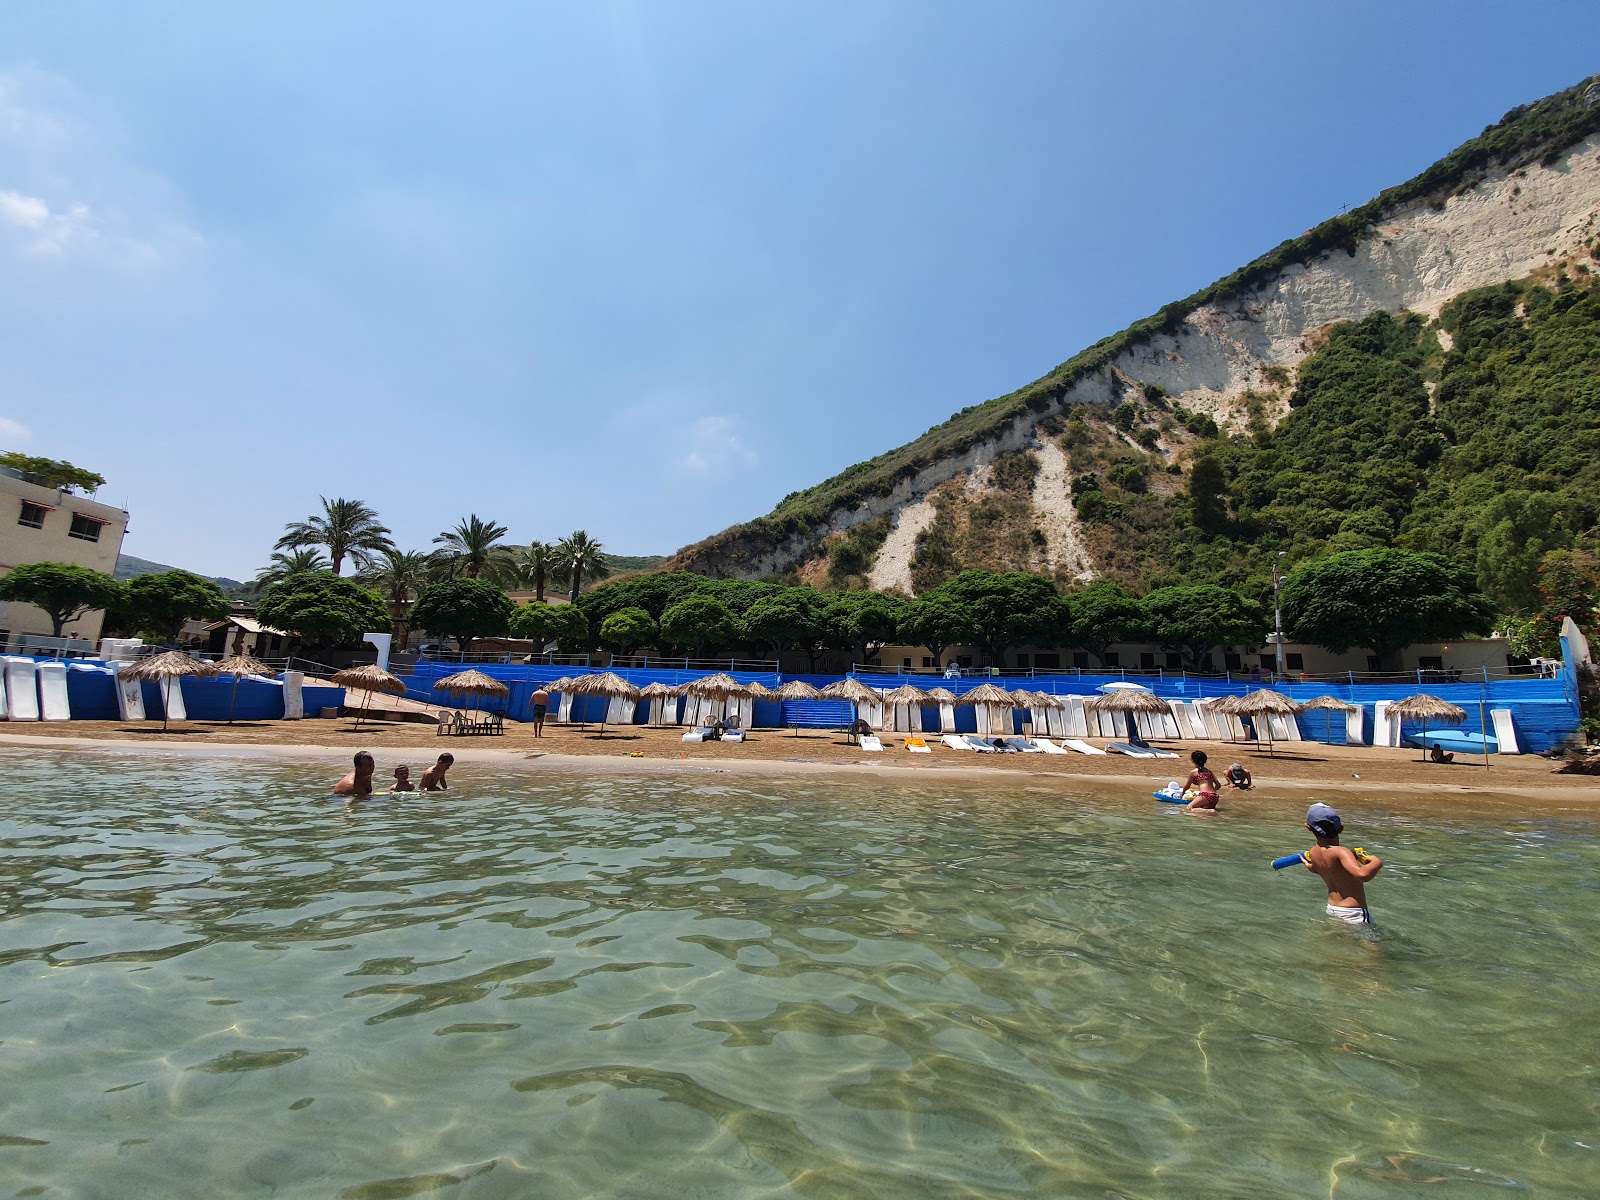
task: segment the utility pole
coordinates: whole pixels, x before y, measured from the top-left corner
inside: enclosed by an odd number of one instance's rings
[[[1284,580],[1281,570],[1281,560],[1286,557],[1287,551],[1278,551],[1276,559],[1272,561],[1274,592],[1274,632],[1270,640],[1275,644],[1276,674],[1280,682],[1286,673],[1285,651],[1284,644],[1285,640],[1282,627],[1281,600],[1281,585]]]

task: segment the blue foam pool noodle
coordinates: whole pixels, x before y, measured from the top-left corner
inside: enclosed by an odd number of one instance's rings
[[[1281,857],[1273,860],[1271,865],[1274,870],[1280,870],[1290,867],[1303,864],[1306,860],[1305,852],[1297,852],[1297,853]]]

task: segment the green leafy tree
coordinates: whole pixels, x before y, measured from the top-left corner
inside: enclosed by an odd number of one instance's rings
[[[1493,624],[1493,606],[1478,589],[1472,571],[1439,555],[1391,549],[1368,549],[1337,554],[1305,564],[1294,571],[1283,586],[1281,598],[1287,635],[1293,640],[1318,645],[1340,654],[1357,645],[1370,649],[1384,669],[1395,669],[1399,652],[1409,645],[1487,633]]]
[[[1537,605],[1522,639],[1528,649],[1539,655],[1560,657],[1560,633],[1564,617],[1570,617],[1592,644],[1600,644],[1600,615],[1596,612],[1600,603],[1600,557],[1587,550],[1547,552],[1540,566],[1536,588]]]
[[[1469,528],[1469,535],[1476,534],[1476,573],[1483,590],[1504,613],[1529,613],[1539,604],[1540,565],[1547,552],[1568,541],[1561,498],[1554,493],[1512,489],[1495,496],[1477,513]]]
[[[27,603],[41,609],[51,617],[53,637],[61,637],[64,626],[93,610],[114,610],[127,606],[128,594],[125,585],[105,574],[79,565],[54,562],[38,562],[19,565],[0,579],[0,601]]]
[[[506,527],[471,514],[468,518],[433,539],[441,548],[441,556],[452,560],[452,574],[460,574],[470,579],[477,579],[481,576],[496,578],[506,573],[510,565],[509,550],[500,542],[508,531]]]
[[[994,572],[975,570],[963,573],[924,594],[924,598],[945,597],[960,604],[970,616],[973,640],[980,646],[988,664],[1000,665],[1008,648],[1027,644],[1058,644],[1062,639],[1063,624],[1071,618],[1052,580],[1024,572]]]
[[[580,595],[584,580],[597,581],[606,577],[612,572],[605,557],[602,545],[582,530],[578,530],[557,543],[553,564],[556,570],[568,579],[570,586],[570,596],[575,599]]]
[[[883,593],[866,591],[838,593],[823,611],[823,618],[827,625],[827,639],[830,644],[851,651],[855,662],[867,663],[896,636],[900,614],[905,602]]]
[[[127,584],[128,610],[142,626],[162,630],[169,643],[175,643],[185,620],[219,620],[228,616],[231,607],[227,596],[216,583],[183,570],[172,570],[167,572],[139,576]]]
[[[1134,594],[1115,580],[1101,579],[1065,596],[1069,612],[1067,644],[1092,652],[1104,664],[1109,645],[1144,639],[1148,622],[1144,607]]]
[[[751,642],[760,646],[773,658],[780,661],[784,652],[792,648],[806,651],[814,664],[816,651],[826,636],[827,627],[819,595],[811,588],[793,587],[759,599],[750,605],[743,617],[745,634]]]
[[[30,481],[44,487],[71,492],[79,489],[91,495],[107,482],[100,474],[77,467],[69,462],[10,451],[0,452],[0,465],[17,471]]]
[[[1227,525],[1229,492],[1227,478],[1222,466],[1215,457],[1205,455],[1195,460],[1191,468],[1189,482],[1189,512],[1191,524],[1208,533],[1220,533]]]
[[[258,620],[269,627],[297,634],[307,645],[334,648],[358,644],[365,633],[381,631],[391,626],[391,615],[381,596],[353,580],[325,571],[292,575],[271,588],[262,598],[257,607]]]
[[[499,587],[483,579],[467,577],[448,580],[432,584],[421,593],[411,610],[410,624],[436,635],[455,639],[463,653],[468,653],[474,638],[505,636],[509,631],[509,622],[515,606]]]
[[[590,624],[583,611],[573,604],[551,605],[540,600],[516,606],[510,619],[510,630],[513,636],[534,640],[542,647],[554,641],[563,652],[582,653],[591,647]]]
[[[1150,635],[1164,647],[1181,653],[1190,669],[1203,669],[1206,657],[1217,647],[1238,644],[1257,644],[1264,638],[1269,623],[1263,606],[1230,589],[1210,584],[1158,588],[1145,597],[1142,604]]]
[[[252,583],[257,590],[269,587],[294,574],[330,570],[330,562],[319,547],[308,546],[285,551],[275,551],[271,557],[268,567],[259,572]]]
[[[977,643],[978,639],[972,615],[960,601],[935,590],[905,604],[898,618],[897,637],[903,644],[927,648],[937,667],[943,667],[944,652],[952,646]]]
[[[409,636],[408,616],[412,605],[429,582],[430,556],[424,552],[388,550],[359,577],[359,582],[375,591],[382,597],[390,612],[392,635],[397,646],[404,646]]]
[[[375,512],[362,502],[340,498],[330,501],[322,497],[323,512],[300,522],[291,523],[274,546],[280,550],[320,545],[328,550],[332,573],[339,574],[345,559],[350,558],[363,568],[375,556],[393,548],[389,529],[380,523]]]
[[[626,656],[636,647],[653,645],[659,636],[658,625],[648,612],[641,608],[634,607],[622,610],[606,618],[599,631],[601,641],[612,647],[615,653]]]
[[[711,651],[725,649],[738,643],[744,637],[744,630],[738,617],[719,601],[709,596],[691,596],[666,611],[660,622],[660,632],[663,639],[671,645],[692,648],[694,658],[703,658]]]

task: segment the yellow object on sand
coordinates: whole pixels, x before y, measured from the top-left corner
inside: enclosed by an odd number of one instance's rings
[[[921,737],[907,737],[905,740],[905,745],[908,751],[916,753],[931,753],[931,752],[925,739]]]

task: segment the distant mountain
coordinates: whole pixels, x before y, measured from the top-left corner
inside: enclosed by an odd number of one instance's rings
[[[630,573],[648,570],[665,561],[667,556],[659,555],[625,556],[603,552],[602,557],[612,574]]]
[[[120,580],[129,580],[143,575],[166,572],[179,568],[122,553],[118,557],[114,572],[114,578]],[[235,589],[244,585],[240,581],[226,577],[202,576],[216,583],[225,590]]]

